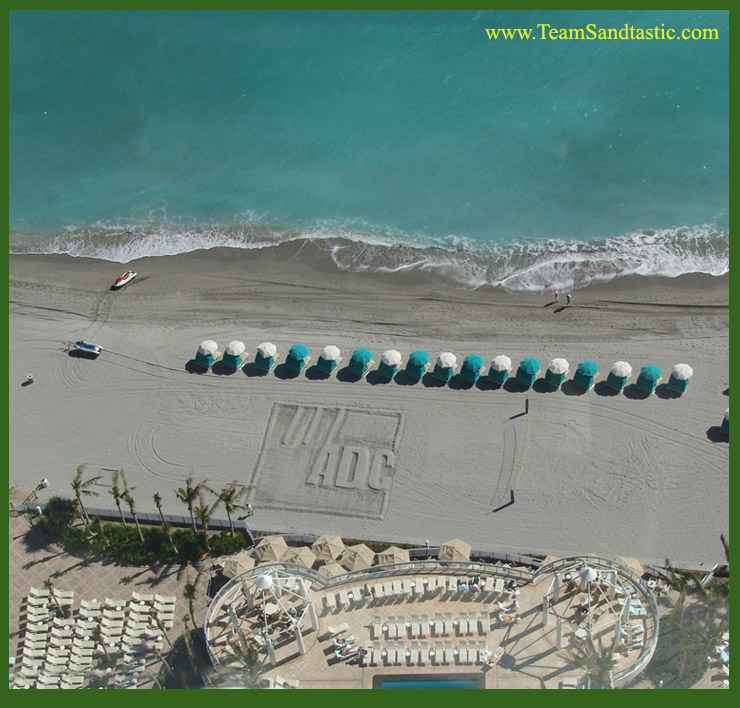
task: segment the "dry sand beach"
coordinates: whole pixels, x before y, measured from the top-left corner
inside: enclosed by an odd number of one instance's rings
[[[633,556],[647,563],[706,568],[725,560],[719,534],[729,535],[729,450],[716,434],[729,400],[728,277],[624,278],[573,292],[573,307],[553,302],[550,294],[509,294],[500,290],[445,287],[423,273],[381,274],[340,272],[315,246],[295,243],[260,251],[215,250],[135,261],[126,266],[92,259],[34,255],[10,257],[10,482],[31,489],[42,476],[51,482],[40,498],[73,494],[69,485],[79,464],[87,463],[90,474],[102,469],[125,469],[140,511],[155,511],[152,494],[161,493],[167,513],[188,513],[174,495],[191,470],[215,489],[235,479],[251,486],[252,528],[262,531],[337,535],[347,538],[434,545],[458,536],[478,549],[560,555],[592,553],[608,557]],[[539,358],[543,374],[551,358],[566,357],[572,374],[580,361],[591,358],[599,365],[602,382],[615,360],[630,361],[636,374],[644,363],[658,364],[665,384],[675,363],[687,363],[695,369],[686,394],[676,399],[661,388],[647,400],[627,391],[608,396],[602,386],[582,394],[567,383],[557,392],[539,381],[530,392],[475,386],[381,383],[373,376],[355,382],[341,375],[353,348],[369,347],[377,364],[384,349],[427,350],[433,362],[439,352],[479,353],[488,366],[496,354]],[[343,351],[340,375],[324,380],[307,372],[289,379],[279,369],[260,377],[249,367],[230,375],[192,373],[188,365],[203,339],[245,341],[251,362],[259,342],[274,341],[282,357],[296,341],[310,347],[313,365],[322,346],[335,343]],[[81,337],[106,349],[96,361],[69,356],[68,347]],[[122,292],[109,291],[114,278],[129,267],[140,276]],[[105,485],[94,505],[112,505]],[[34,373],[35,383],[23,386],[27,373]],[[531,414],[521,415],[527,397]]]

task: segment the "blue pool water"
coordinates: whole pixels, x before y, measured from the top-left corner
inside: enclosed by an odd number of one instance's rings
[[[478,682],[475,680],[421,680],[417,681],[411,680],[403,681],[385,681],[381,683],[381,689],[478,689]]]

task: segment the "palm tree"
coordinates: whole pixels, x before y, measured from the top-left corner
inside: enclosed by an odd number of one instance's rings
[[[202,493],[199,496],[199,503],[197,507],[195,507],[195,513],[201,523],[203,529],[203,533],[206,551],[211,552],[208,536],[208,523],[218,502],[212,506],[210,506],[206,503]]]
[[[194,532],[197,534],[197,529],[193,510],[195,503],[206,483],[205,479],[194,486],[193,473],[191,472],[186,481],[186,487],[178,489],[176,493],[177,498],[187,505],[189,511]]]
[[[135,501],[130,492],[133,491],[133,488],[130,489],[126,488],[123,497],[124,501],[129,505],[130,511],[135,523],[140,541],[144,544],[144,540],[140,525],[136,513]]]
[[[98,496],[98,492],[88,489],[89,486],[95,483],[103,477],[100,475],[83,482],[82,477],[86,465],[82,463],[77,469],[75,477],[71,483],[73,489],[80,509],[82,518],[86,528],[88,527],[90,520],[82,501],[82,495],[94,496]]]
[[[170,530],[172,525],[165,521],[162,510],[162,496],[158,493],[154,493],[153,499],[157,507],[163,529],[174,553],[177,554],[178,550],[172,538]]]
[[[188,580],[188,581],[183,588],[183,596],[188,602],[189,611],[194,627],[197,627],[197,623],[194,616],[194,601],[196,597],[196,585]],[[187,618],[186,614],[185,618]]]
[[[106,548],[110,548],[110,543],[105,534],[102,523],[101,517],[99,515],[95,515],[91,523],[91,526],[95,533],[95,534],[100,536],[103,540]]]
[[[235,530],[232,515],[235,511],[247,509],[247,505],[241,503],[250,488],[240,484],[234,480],[219,492],[212,491],[218,497],[214,510],[219,503],[223,504],[229,521],[231,537],[235,536]]]
[[[50,578],[47,578],[43,583],[43,587],[49,592],[56,606],[58,615],[61,617],[65,617],[65,614],[53,590],[53,585]]]
[[[613,650],[612,646],[604,647],[599,639],[598,648],[594,643],[591,637],[588,638],[575,647],[569,650],[576,665],[586,670],[586,676],[590,689],[602,689],[613,688],[612,680],[613,662]]]
[[[122,510],[120,501],[124,497],[118,485],[119,479],[123,479],[125,487],[125,479],[123,475],[123,470],[115,470],[112,474],[112,481],[111,490],[108,491],[113,497],[118,508],[121,519],[123,525],[126,526],[125,518]]]

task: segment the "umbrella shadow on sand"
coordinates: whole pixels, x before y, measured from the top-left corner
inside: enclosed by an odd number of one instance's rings
[[[707,439],[714,443],[721,442],[729,443],[729,439],[723,435],[720,431],[720,426],[711,426],[706,432]]]
[[[186,363],[185,368],[186,372],[193,374],[199,374],[201,375],[207,373],[208,370],[201,366],[195,359],[192,359]]]

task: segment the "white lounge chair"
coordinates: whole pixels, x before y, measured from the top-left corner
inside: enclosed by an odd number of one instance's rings
[[[434,630],[434,634],[438,637],[444,635],[444,620],[443,615],[440,611],[435,613]]]
[[[427,640],[421,640],[420,645],[419,664],[425,664],[429,662],[429,646]]]
[[[404,663],[406,656],[406,642],[402,640],[398,640],[396,643],[396,659],[395,663],[400,664]]]
[[[406,622],[404,615],[398,615],[396,619],[397,633],[397,638],[405,638],[407,633]]]
[[[462,636],[468,634],[468,620],[466,611],[461,611],[458,616],[458,634]]]
[[[383,637],[383,633],[382,626],[383,628],[382,621],[380,615],[374,615],[373,620],[372,630],[372,634],[373,638],[377,639]]]
[[[444,641],[444,663],[447,664],[454,663],[454,646],[452,640],[448,639]]]
[[[490,630],[491,626],[490,615],[488,611],[481,611],[480,620],[480,628],[479,633],[482,635],[487,635]]]
[[[453,632],[454,625],[453,620],[453,616],[451,612],[445,612],[443,630],[442,634],[446,636],[450,636]]]
[[[434,644],[434,653],[433,662],[436,664],[442,664],[444,660],[444,645],[442,641],[437,639]]]
[[[403,594],[411,597],[413,590],[411,585],[411,581],[408,579],[404,579],[402,582]]]
[[[411,614],[411,620],[410,637],[418,637],[420,633],[420,620],[418,614]]]
[[[396,639],[398,634],[398,628],[396,624],[395,615],[389,615],[386,622],[387,628],[387,635],[389,639]]]
[[[420,616],[420,637],[428,637],[430,633],[429,628],[429,618],[427,613],[422,613]]]
[[[474,611],[470,611],[468,614],[468,621],[467,634],[472,634],[477,633],[478,627],[478,622],[477,613]]]
[[[331,635],[338,635],[348,630],[349,626],[347,622],[334,626],[327,626],[327,632]]]
[[[413,665],[417,663],[419,658],[419,654],[420,648],[418,640],[411,640],[409,646],[410,653],[409,657],[409,663]]]

